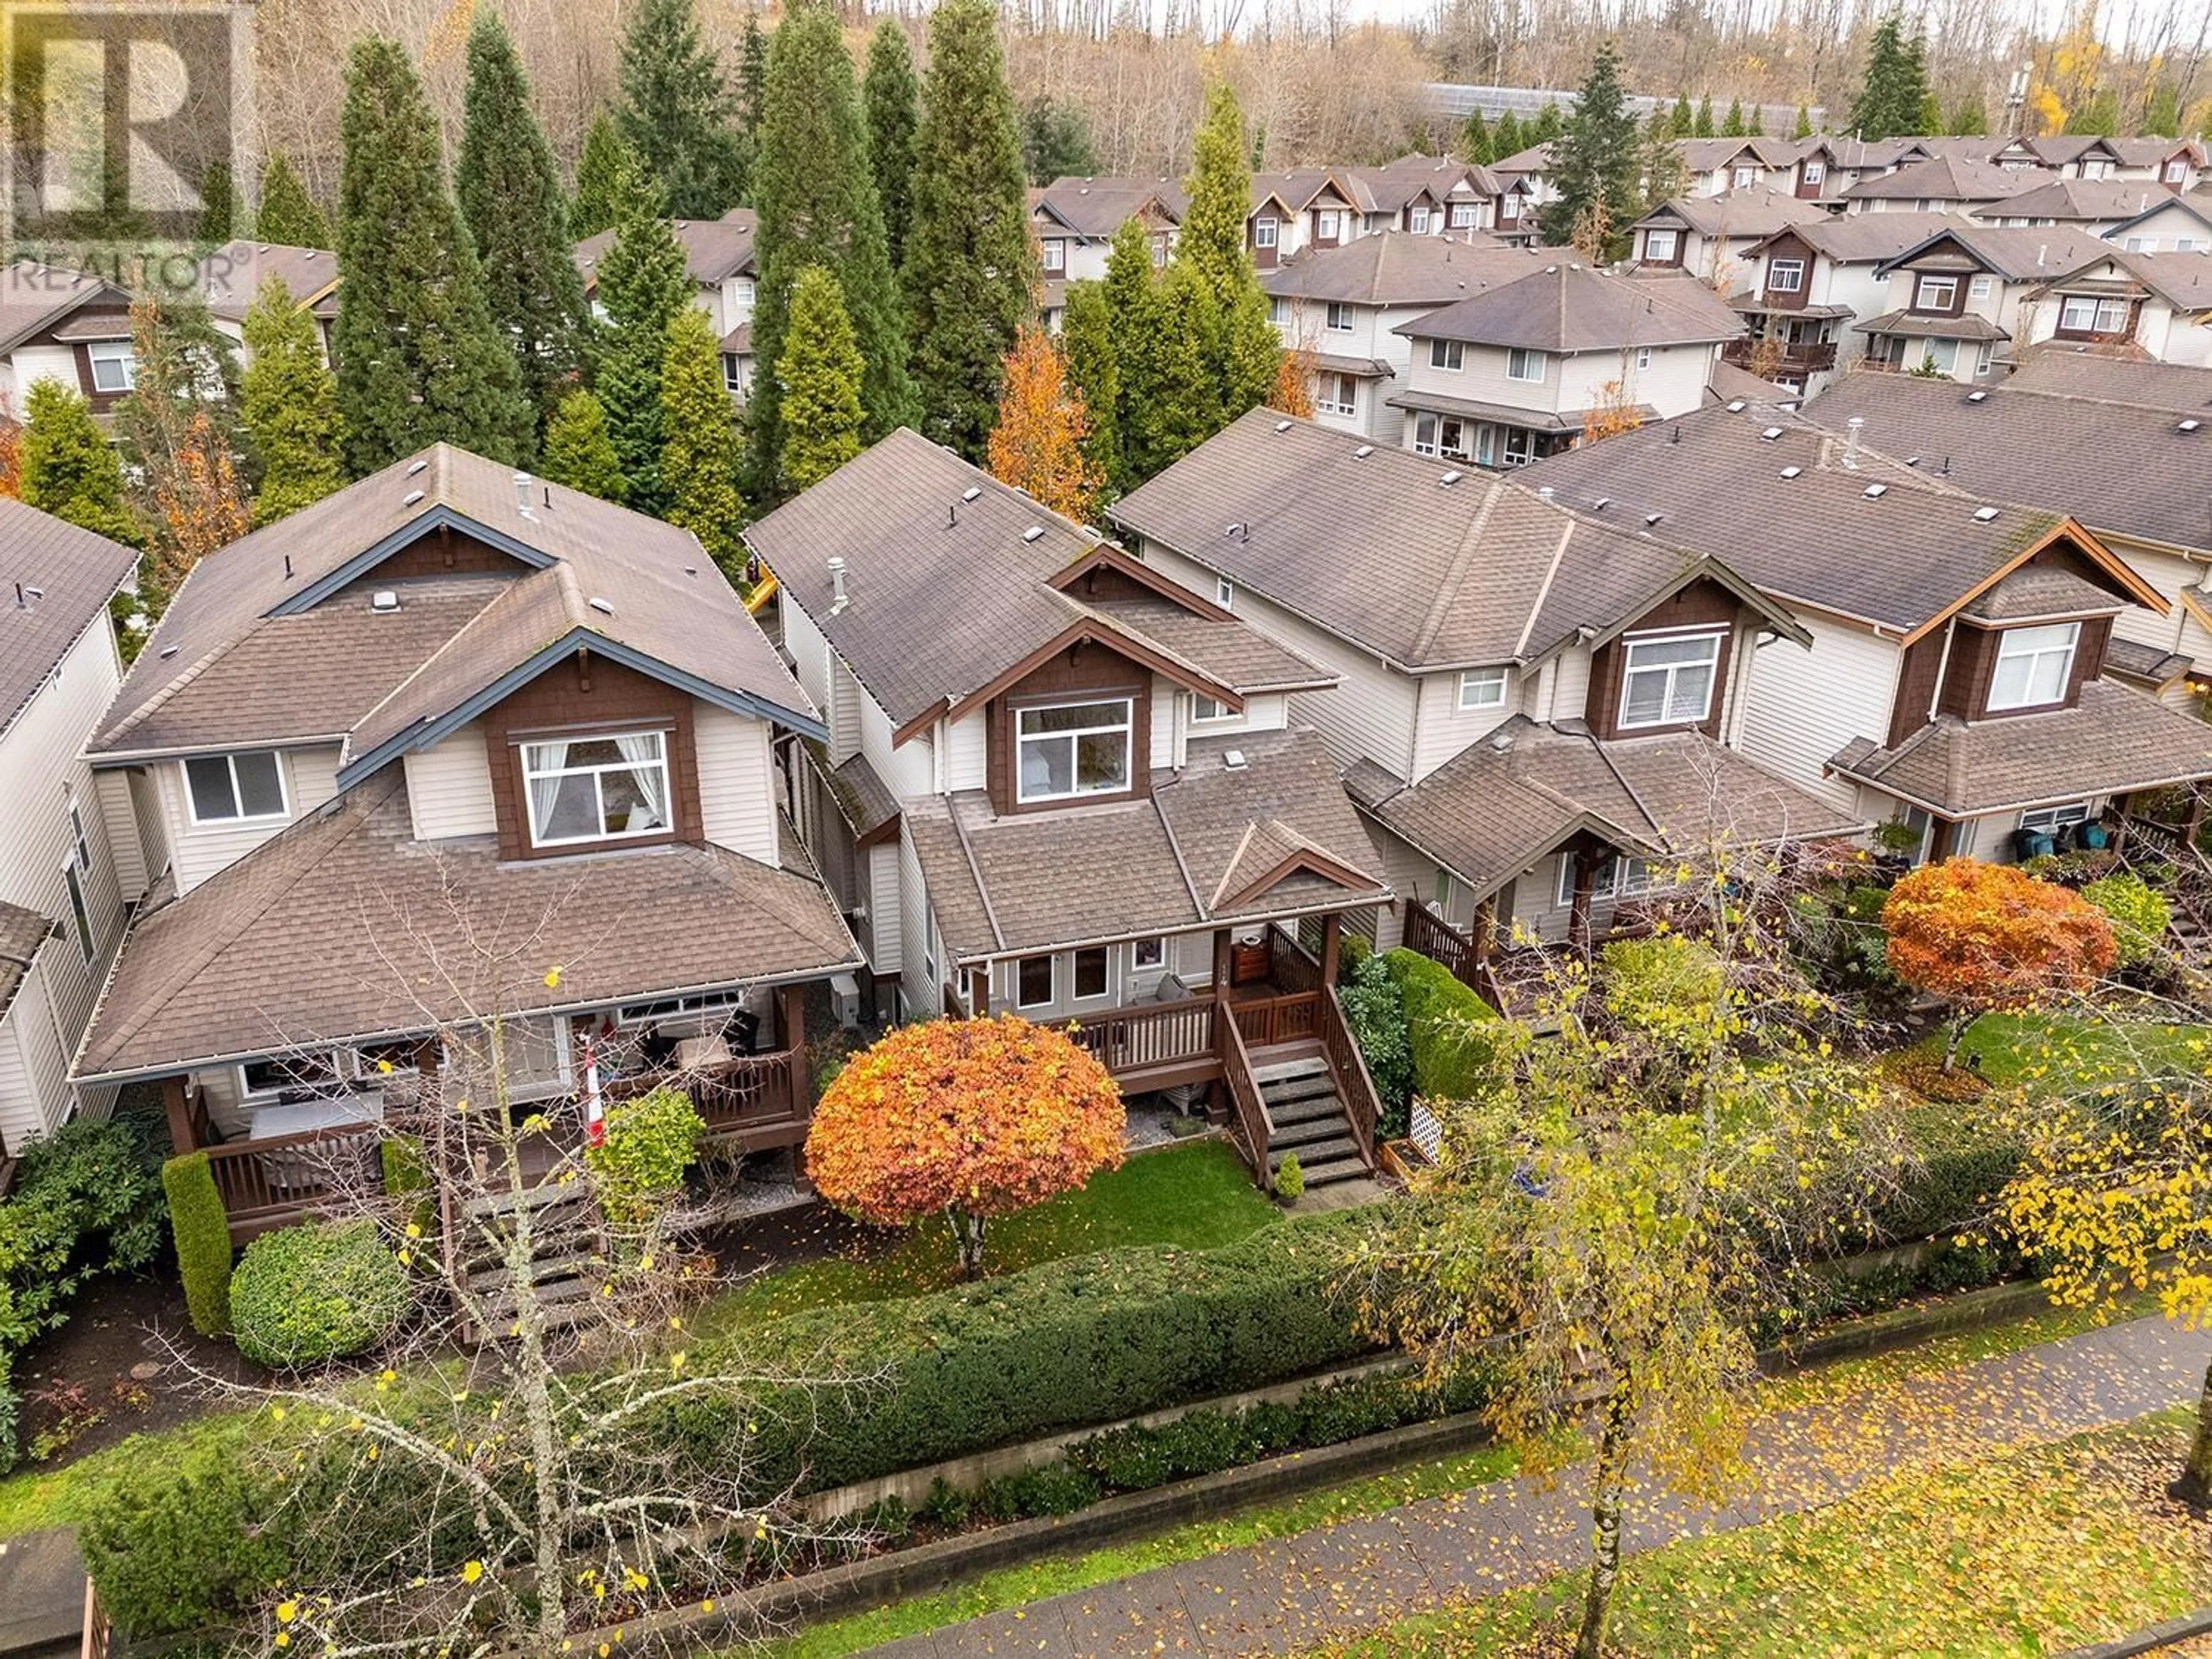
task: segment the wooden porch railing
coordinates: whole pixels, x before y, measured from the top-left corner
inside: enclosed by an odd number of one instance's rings
[[[1070,1036],[1118,1078],[1143,1073],[1161,1073],[1208,1062],[1215,1057],[1218,1000],[1211,995],[1169,1002],[1129,1006],[1085,1018],[1072,1027]]]
[[[79,1659],[109,1659],[112,1636],[112,1625],[100,1602],[94,1583],[88,1573],[86,1579],[83,1619]]]
[[[1482,956],[1473,940],[1442,919],[1423,901],[1407,902],[1402,939],[1407,947],[1445,966],[1460,981],[1477,992],[1493,1008],[1504,1012],[1505,994],[1492,967]]]
[[[601,1092],[609,1104],[634,1098],[665,1085],[690,1094],[706,1125],[708,1138],[741,1134],[770,1127],[802,1125],[811,1118],[811,1085],[803,1050],[795,1047],[762,1054],[743,1055],[689,1071],[659,1071],[610,1079]]]
[[[1237,1019],[1231,1018],[1214,1022],[1216,1051],[1224,1080],[1230,1094],[1232,1109],[1261,1187],[1271,1194],[1275,1191],[1274,1174],[1268,1156],[1274,1133],[1272,1119],[1253,1075],[1249,1052]]]
[[[1245,1046],[1261,1048],[1316,1037],[1319,1032],[1321,996],[1317,991],[1308,990],[1273,996],[1236,1000],[1230,1005],[1233,1021]]]
[[[1267,929],[1271,982],[1282,993],[1303,993],[1316,991],[1322,983],[1318,960],[1279,924],[1270,923]]]
[[[379,1150],[384,1130],[377,1124],[344,1126],[206,1147],[209,1166],[228,1218],[234,1244],[324,1208],[348,1190],[381,1185]]]
[[[1320,1041],[1337,1079],[1345,1102],[1346,1114],[1363,1158],[1371,1173],[1376,1166],[1375,1139],[1379,1120],[1379,1098],[1362,1052],[1349,1029],[1336,988],[1328,987],[1320,1003]]]

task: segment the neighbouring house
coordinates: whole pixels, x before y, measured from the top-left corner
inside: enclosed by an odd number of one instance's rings
[[[1889,172],[1866,176],[1840,192],[1846,213],[1937,212],[1962,216],[1977,215],[2039,185],[2041,175],[2012,170],[1961,155],[1946,154],[1907,162]]]
[[[546,1115],[555,1149],[580,1135],[586,1047],[605,1097],[671,1081],[690,1090],[714,1139],[742,1152],[799,1145],[811,1115],[805,1001],[827,1007],[860,955],[781,811],[772,746],[779,731],[819,738],[827,730],[733,591],[689,532],[441,444],[204,557],[181,586],[87,745],[115,830],[135,819],[148,889],[74,1061],[80,1090],[158,1081],[176,1150],[205,1149],[238,1239],[314,1210],[335,1163],[374,1159],[391,1071],[436,1073],[445,1049],[498,1024],[515,1109]]]
[[[911,431],[901,429],[746,530],[747,544],[778,583],[786,653],[828,720],[827,734],[781,745],[799,824],[865,945],[875,997],[900,1019],[1013,1012],[1038,1021],[1068,1021],[1130,1093],[1218,1085],[1259,1170],[1297,1149],[1309,1181],[1371,1170],[1374,1099],[1344,1030],[1333,986],[1341,921],[1391,901],[1378,858],[1319,735],[1290,719],[1291,696],[1325,696],[1335,677],[1249,627],[1229,592],[1191,592]],[[1292,1085],[1316,1105],[1270,1126],[1266,1119]]]
[[[672,220],[672,229],[684,250],[689,274],[695,285],[694,302],[707,314],[718,338],[725,384],[734,401],[742,402],[751,379],[755,362],[750,337],[757,276],[755,257],[756,215],[750,208],[734,208],[715,220]],[[574,256],[595,315],[605,318],[596,299],[597,266],[612,244],[616,233],[610,229],[577,243]]]
[[[335,255],[329,251],[239,240],[213,250],[198,261],[203,294],[216,330],[240,344],[239,360],[241,369],[252,362],[243,345],[245,319],[265,282],[273,276],[281,283],[296,305],[307,308],[313,319],[325,361],[329,359],[331,331],[337,316],[339,280]]]
[[[121,679],[110,602],[135,580],[137,557],[134,550],[9,499],[0,499],[0,1192],[15,1159],[28,1143],[57,1128],[78,1109],[102,1115],[116,1092],[111,1085],[71,1090],[69,1067],[124,927],[128,906],[143,894],[143,880],[111,850],[110,813],[128,820],[128,800],[96,785],[82,752]],[[115,847],[135,856],[138,840],[133,830],[117,838]]]
[[[1794,196],[1798,176],[1799,144],[1787,138],[1747,137],[1685,138],[1677,141],[1676,147],[1689,181],[1691,198],[1707,198],[1758,190],[1770,183]]]
[[[1997,503],[1937,476],[1937,451],[1895,461],[1859,441],[1874,422],[1838,435],[1782,409],[1713,410],[1552,459],[1529,476],[1572,510],[1604,513],[1720,557],[1789,610],[1813,638],[1809,653],[1771,647],[1753,653],[1742,749],[1850,816],[1904,825],[1919,856],[2014,857],[2022,837],[2128,810],[2132,798],[2212,780],[2212,726],[2123,682],[2109,661],[2109,643],[2120,617],[2163,618],[2170,602],[2097,535],[2063,513]],[[1854,377],[1829,403],[1887,377]]]
[[[2156,183],[2069,178],[2057,178],[1978,210],[1974,216],[1981,222],[2002,228],[2033,228],[2064,224],[2100,235],[2160,204],[2171,204],[2175,198]]]
[[[1740,319],[1705,286],[1685,275],[1614,276],[1563,259],[1395,327],[1413,345],[1406,384],[1385,400],[1405,412],[1404,444],[1420,453],[1499,468],[1521,465],[1579,441],[1588,425],[1662,420],[1699,407],[1721,348],[1743,331]]]
[[[1749,281],[1729,295],[1728,302],[1746,321],[1746,335],[1723,347],[1728,362],[1802,391],[1816,390],[1863,354],[1863,339],[1850,331],[1854,319],[1889,310],[1891,290],[1884,264],[1951,223],[1942,215],[1881,214],[1837,216],[1792,224],[1743,250],[1741,264]]]
[[[1879,264],[1875,274],[1896,279],[1902,305],[1852,324],[1852,331],[1866,337],[1865,366],[1972,382],[1990,377],[2000,362],[2009,362],[2029,332],[2031,298],[2056,276],[2109,252],[2109,246],[2087,232],[2066,227],[2001,229],[1954,223]]]
[[[2112,225],[2104,232],[2106,239],[2132,252],[2152,253],[2168,252],[2189,252],[2212,250],[2212,198],[2199,191],[2185,197],[2162,196],[2142,212]]]
[[[2063,179],[2095,181],[2154,182],[2176,193],[2195,187],[2204,164],[2204,146],[2194,140],[2152,137],[2125,138],[2063,134],[2014,139],[1994,153],[1998,166],[2012,168],[2039,167]]]
[[[1307,353],[1316,420],[1394,447],[1401,443],[1406,415],[1387,395],[1406,384],[1413,347],[1400,326],[1476,291],[1534,272],[1545,258],[1573,257],[1565,250],[1542,252],[1508,245],[1482,235],[1469,242],[1455,234],[1416,234],[1395,230],[1365,235],[1333,249],[1311,248],[1261,274],[1273,317],[1287,349]]]
[[[1069,175],[1029,191],[1030,230],[1039,249],[1041,273],[1040,320],[1049,331],[1058,332],[1063,325],[1067,283],[1103,279],[1113,237],[1124,223],[1133,218],[1145,228],[1155,266],[1166,263],[1187,202],[1180,188],[1166,180]]]
[[[1540,208],[1558,195],[1553,179],[1557,161],[1551,144],[1545,142],[1489,163],[1489,170],[1499,190],[1493,233],[1503,238],[1533,241],[1540,233],[1538,219]]]
[[[2026,295],[2026,350],[2050,343],[2129,356],[2141,355],[2160,362],[2199,367],[2212,363],[2212,247],[2196,252],[2142,252],[2113,246],[2108,239],[2081,265],[2063,271],[2032,289]]]
[[[20,418],[31,384],[51,377],[85,395],[96,412],[105,412],[135,386],[137,364],[129,315],[129,291],[88,273],[16,259],[0,271],[0,404]]]
[[[1382,166],[1336,168],[1331,177],[1361,216],[1361,234],[1398,230],[1414,235],[1466,235],[1493,227],[1501,186],[1486,168],[1449,157],[1408,154]]]
[[[1500,954],[1512,938],[1587,945],[1611,927],[1620,902],[1648,888],[1648,864],[1703,842],[1721,825],[1747,842],[1803,841],[1856,832],[1863,822],[1738,752],[1750,662],[1769,650],[1800,655],[1808,638],[1791,617],[1724,564],[1644,535],[1634,518],[1573,514],[1522,480],[1463,471],[1415,454],[1358,447],[1337,432],[1261,410],[1245,416],[1110,509],[1149,568],[1196,592],[1221,594],[1250,626],[1333,672],[1341,685],[1292,696],[1291,714],[1322,731],[1370,827],[1401,905],[1372,919],[1378,945],[1405,943],[1444,961],[1495,1000],[1515,977]]]
[[[1662,203],[1633,223],[1633,258],[1644,269],[1686,270],[1721,294],[1730,293],[1752,248],[1789,225],[1824,222],[1831,216],[1820,205],[1771,188],[1754,186],[1721,194],[1693,195]]]
[[[2212,468],[2212,371],[2069,357],[2045,348],[2010,381],[1965,392],[1952,384],[1902,376],[1852,377],[1806,407],[1806,417],[1840,436],[1857,420],[1864,445],[1891,456],[1912,457],[1943,483],[1984,500],[2014,501],[2074,515],[2164,598],[2166,611],[2131,606],[2115,617],[2106,667],[2181,707],[2193,706],[2196,696],[2179,678],[2183,670],[2212,679],[2212,521],[2203,482]]]

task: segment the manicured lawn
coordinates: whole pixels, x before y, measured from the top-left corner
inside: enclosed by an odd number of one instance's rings
[[[2081,1070],[2098,1078],[2124,1075],[2146,1068],[2203,1073],[2212,1060],[2212,1030],[2202,1026],[2095,1020],[2064,1014],[1990,1014],[1983,1015],[1968,1031],[1962,1044],[1962,1061],[1971,1058],[1988,1081],[2001,1087],[2029,1079],[2054,1066]],[[1929,1051],[1941,1055],[1941,1036],[1926,1040]]]
[[[2162,1493],[2185,1445],[2191,1413],[2185,1407],[2057,1443],[1897,1479],[1825,1508],[1740,1531],[1680,1542],[1631,1562],[1618,1595],[1611,1644],[1624,1655],[1814,1656],[1881,1653],[1981,1656],[2053,1653],[2159,1623],[2212,1601],[2212,1529]],[[1405,1620],[1364,1643],[1316,1651],[1359,1656],[1508,1654],[1571,1630],[1579,1608],[1580,1577],[1570,1574],[1539,1589]]]
[[[1227,1244],[1280,1218],[1277,1206],[1256,1188],[1242,1158],[1224,1141],[1208,1140],[1132,1156],[1120,1169],[1100,1176],[1077,1192],[991,1224],[986,1239],[986,1271],[995,1274],[1056,1259],[1124,1245],[1158,1244],[1200,1249]],[[694,1323],[711,1333],[823,1304],[882,1300],[940,1289],[959,1281],[959,1267],[948,1223],[933,1218],[875,1254],[808,1263],[771,1272],[708,1304]]]

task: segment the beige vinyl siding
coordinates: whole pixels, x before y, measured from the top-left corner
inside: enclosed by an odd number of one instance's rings
[[[901,799],[931,793],[934,763],[930,739],[917,738],[895,747],[895,731],[887,712],[864,690],[859,690],[856,706],[860,749],[879,779],[890,787],[895,796]]]
[[[335,796],[338,750],[334,747],[278,751],[287,793],[289,819],[268,818],[241,823],[195,824],[191,822],[184,762],[161,763],[157,770],[179,897],[251,852],[287,826]]]
[[[143,846],[131,790],[131,772],[119,768],[94,773],[92,785],[97,797],[97,807],[113,859],[119,892],[125,902],[135,902],[143,898],[149,884],[145,849]]]
[[[1363,815],[1363,822],[1381,859],[1381,874],[1399,897],[1395,905],[1379,908],[1376,918],[1375,949],[1386,951],[1403,943],[1406,909],[1415,902],[1433,902],[1436,896],[1437,867],[1434,860],[1422,854],[1394,832]]]
[[[694,736],[704,835],[708,841],[775,868],[778,865],[775,782],[769,728],[763,721],[702,702],[695,703]]]
[[[1189,698],[1176,683],[1157,674],[1152,677],[1151,695],[1149,768],[1155,773],[1164,775],[1176,769],[1182,761],[1182,746],[1178,738],[1186,726]]]
[[[2114,619],[2113,632],[2118,638],[2163,650],[2186,653],[2200,668],[2212,669],[2212,636],[2179,598],[2186,588],[2195,590],[2191,596],[2197,603],[2212,609],[2212,592],[2203,586],[2212,569],[2175,552],[2106,533],[2102,538],[2142,579],[2169,600],[2169,611],[2163,617],[2144,606],[2130,605]]]
[[[903,961],[901,985],[909,1018],[924,1019],[936,1017],[942,1008],[941,982],[948,965],[940,958],[935,981],[924,969],[932,926],[927,891],[914,843],[902,825],[898,845],[900,931],[901,950]]]
[[[781,605],[785,647],[793,660],[795,676],[816,708],[825,711],[830,708],[829,653],[826,640],[810,616],[787,596]]]
[[[12,403],[19,418],[31,386],[42,378],[58,380],[74,392],[79,386],[75,353],[71,346],[50,344],[17,347],[11,356],[12,383],[8,389],[12,394]]]
[[[1809,653],[1788,641],[1775,640],[1757,649],[1742,724],[1741,750],[1817,796],[1847,809],[1856,804],[1856,786],[1821,774],[1825,763],[1854,738],[1866,737],[1880,744],[1887,738],[1900,656],[1897,644],[1849,623],[1800,608],[1796,618],[1815,638]]]
[[[33,1091],[22,1060],[15,1025],[17,1016],[12,1006],[8,1014],[0,1017],[0,1157],[16,1157],[36,1133],[35,1127],[41,1120],[38,1094]]]
[[[1419,781],[1492,731],[1516,711],[1522,694],[1517,673],[1508,671],[1503,697],[1497,706],[1462,711],[1458,702],[1462,675],[1455,672],[1425,675],[1419,679],[1419,699],[1413,738],[1411,781]]]
[[[171,854],[156,769],[151,767],[134,767],[127,769],[128,793],[138,843],[149,887],[171,868]]]
[[[426,842],[459,837],[496,835],[497,827],[483,726],[480,721],[471,721],[428,749],[407,754],[403,760],[415,839]]]
[[[870,963],[877,973],[903,974],[904,914],[901,878],[901,851],[899,843],[886,839],[867,851]]]
[[[988,737],[985,714],[979,709],[949,724],[940,721],[937,729],[942,735],[945,748],[944,789],[947,793],[963,790],[981,790],[988,786]]]

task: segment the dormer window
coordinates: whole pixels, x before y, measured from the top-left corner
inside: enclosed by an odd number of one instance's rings
[[[1124,697],[1092,702],[1023,708],[1018,714],[1018,798],[1024,805],[1126,792],[1132,785],[1133,700]]]
[[[1645,232],[1645,257],[1648,261],[1657,263],[1671,262],[1676,258],[1678,247],[1678,234],[1674,229],[1653,228]]]
[[[524,770],[532,845],[543,848],[665,835],[673,828],[665,732],[651,731],[629,734],[526,743],[523,746]]]
[[[2130,306],[2124,299],[2071,294],[2063,299],[2057,330],[2069,335],[2111,335],[2125,331]]]
[[[2080,632],[2078,622],[2006,629],[2002,634],[1987,707],[1991,713],[2060,703],[2065,698]]]
[[[1803,164],[1802,182],[1808,186],[1817,186],[1822,184],[1825,175],[1824,164],[1819,161],[1808,160]]]
[[[1431,216],[1429,209],[1424,205],[1417,205],[1409,210],[1408,228],[1411,232],[1417,234],[1425,234],[1429,231]]]
[[[1254,226],[1254,246],[1261,249],[1275,249],[1279,244],[1279,222],[1272,216],[1264,216],[1255,219]]]
[[[1636,640],[1627,641],[1618,726],[1622,731],[1656,726],[1702,724],[1709,716],[1723,635],[1713,633],[1692,636]]]
[[[1796,294],[1802,289],[1805,272],[1805,261],[1798,258],[1778,258],[1771,261],[1768,272],[1768,289],[1770,292],[1778,294]]]
[[[1959,278],[1951,275],[1923,275],[1918,280],[1912,310],[1923,313],[1948,313],[1953,309],[1958,299]]]
[[[281,818],[289,816],[282,766],[275,750],[258,750],[191,758],[185,763],[192,822],[200,824]]]

